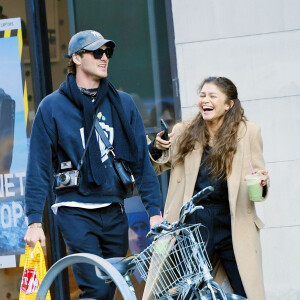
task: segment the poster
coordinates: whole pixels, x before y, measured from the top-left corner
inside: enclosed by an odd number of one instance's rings
[[[27,144],[25,115],[27,114],[27,104],[26,85],[22,75],[21,61],[22,55],[22,43],[21,22],[20,18],[0,20],[0,269],[1,267],[1,262],[7,257],[24,253],[25,243],[23,239],[27,228],[24,211],[24,195],[27,160]],[[4,267],[9,267],[6,263]]]
[[[152,239],[148,239],[146,236],[150,229],[149,218],[147,214],[144,206],[139,196],[135,196],[125,200],[125,210],[127,214],[128,219],[129,231],[128,233],[129,237],[129,247],[127,255],[137,254],[142,252],[145,249],[152,243]],[[142,299],[145,283],[140,274],[138,270],[136,269],[131,277],[131,280],[135,289],[137,299]],[[118,291],[115,296],[115,300],[119,300],[123,299]]]

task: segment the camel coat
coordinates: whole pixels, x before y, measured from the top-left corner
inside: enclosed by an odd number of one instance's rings
[[[251,174],[251,170],[248,161],[251,161],[255,171],[265,169],[265,165],[262,152],[263,148],[260,128],[255,124],[247,121],[246,124],[241,123],[238,130],[238,139],[237,150],[232,163],[232,171],[227,179],[230,209],[231,218],[233,247],[238,268],[246,294],[249,300],[265,300],[265,295],[263,283],[261,252],[261,248],[259,236],[259,230],[264,226],[263,223],[256,214],[254,203],[248,199],[247,186],[244,180],[246,175]],[[183,164],[173,166],[174,158],[178,149],[177,138],[186,126],[183,122],[175,126],[173,130],[172,146],[170,151],[164,151],[162,156],[156,161],[152,160],[154,168],[158,175],[167,169],[171,168],[169,188],[165,206],[164,218],[170,222],[178,220],[180,207],[184,204],[189,201],[193,194],[202,156],[202,146],[197,142],[195,149],[186,156]],[[147,290],[147,283],[145,289],[143,299],[151,299],[150,283]],[[215,277],[220,279],[225,273],[223,268],[219,268]],[[224,278],[221,281],[216,279],[220,284]],[[266,186],[269,187],[269,181]]]

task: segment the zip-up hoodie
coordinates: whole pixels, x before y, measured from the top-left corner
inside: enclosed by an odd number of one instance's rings
[[[30,142],[26,179],[25,200],[25,209],[29,224],[35,222],[42,222],[42,214],[46,198],[53,182],[53,173],[60,172],[60,162],[71,161],[75,170],[84,150],[80,131],[83,126],[83,112],[72,102],[68,85],[64,82],[59,89],[43,99],[40,104],[33,124]],[[118,91],[123,108],[134,133],[139,151],[135,155],[136,161],[129,164],[135,178],[137,189],[149,216],[157,215],[160,211],[161,196],[157,177],[150,162],[143,121],[130,95],[126,93]],[[56,196],[56,203],[70,201],[88,203],[102,203],[123,202],[126,195],[118,184],[115,173],[109,167],[107,174],[103,174],[106,178],[106,183],[100,186],[89,182],[83,168],[81,174],[80,189],[64,189],[57,191],[53,189]],[[107,167],[112,166],[107,160]],[[119,133],[115,132],[115,140]]]

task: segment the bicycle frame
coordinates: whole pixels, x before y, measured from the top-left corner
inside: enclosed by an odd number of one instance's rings
[[[193,270],[194,264],[199,266],[198,272],[194,274],[185,274],[184,278],[174,278],[177,280],[174,284],[176,289],[167,284],[164,278],[160,280],[159,277],[164,275],[164,271],[162,266],[154,270],[159,274],[155,280],[159,281],[158,285],[152,289],[152,291],[156,299],[174,299],[171,297],[176,294],[180,295],[178,299],[186,299],[186,296],[191,293],[199,299],[202,300],[218,300],[241,299],[246,299],[242,297],[232,294],[227,296],[220,286],[214,281],[210,271],[210,264],[209,259],[205,257],[206,253],[205,249],[203,249],[203,244],[198,240],[202,240],[200,232],[199,231],[200,237],[195,238],[195,233],[193,228],[184,224],[185,217],[198,209],[203,209],[203,206],[197,206],[200,199],[205,197],[214,190],[212,187],[207,187],[194,196],[191,200],[182,206],[180,212],[178,221],[174,222],[171,224],[166,221],[154,226],[151,230],[148,236],[155,236],[153,243],[146,249],[134,260],[142,276],[146,281],[149,273],[145,272],[143,274],[143,268],[148,268],[142,260],[148,255],[146,251],[150,251],[150,257],[154,253],[151,245],[160,240],[165,236],[175,236],[177,245],[181,243],[181,240],[177,236],[183,236],[188,242],[189,246],[188,246],[192,259],[187,259],[185,267],[188,269]],[[174,254],[171,249],[169,256],[165,256],[163,260],[173,259],[169,257]],[[185,253],[183,250],[181,254],[184,260]],[[178,272],[180,277],[182,270],[182,265],[181,268]],[[201,284],[205,285],[200,291],[199,288]],[[151,270],[151,263],[147,270]],[[164,260],[160,263],[164,265]],[[156,287],[158,291],[153,291]],[[178,289],[181,293],[176,293]],[[173,294],[169,294],[171,290]]]

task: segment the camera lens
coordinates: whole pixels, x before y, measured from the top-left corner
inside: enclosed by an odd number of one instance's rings
[[[70,175],[68,174],[60,174],[59,179],[60,179],[60,183],[64,185],[68,185],[70,183],[71,179]]]

